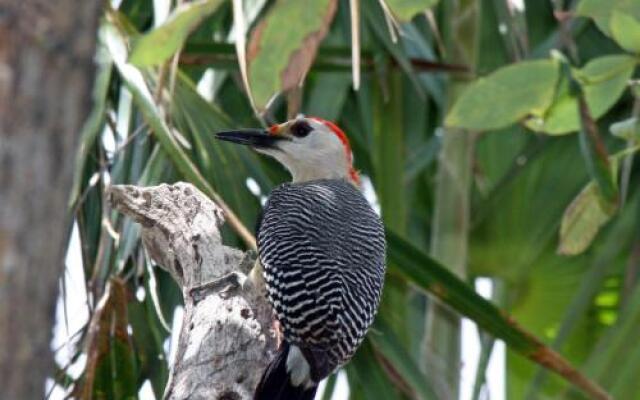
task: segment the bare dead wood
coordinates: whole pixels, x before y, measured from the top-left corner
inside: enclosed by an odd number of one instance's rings
[[[219,229],[224,220],[221,209],[191,184],[178,183],[145,188],[130,186],[115,186],[110,189],[110,200],[113,206],[142,225],[142,240],[151,258],[170,272],[182,289],[185,310],[175,358],[172,362],[170,376],[165,393],[165,399],[199,399],[234,400],[250,399],[261,375],[277,346],[272,326],[272,313],[264,295],[253,288],[233,289],[226,284],[231,273],[238,271],[246,274],[253,265],[255,255],[222,245]]]

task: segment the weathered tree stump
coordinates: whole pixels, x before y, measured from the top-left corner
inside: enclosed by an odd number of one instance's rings
[[[165,392],[165,399],[207,399],[232,400],[251,399],[261,374],[276,349],[275,333],[272,328],[272,313],[264,295],[251,288],[243,289],[225,283],[232,272],[248,273],[255,261],[255,253],[242,251],[222,245],[219,229],[224,221],[221,209],[191,184],[178,183],[144,188],[132,186],[112,186],[109,191],[111,204],[118,210],[142,225],[142,241],[151,258],[170,272],[182,290],[185,308],[175,359],[171,361],[171,373]]]

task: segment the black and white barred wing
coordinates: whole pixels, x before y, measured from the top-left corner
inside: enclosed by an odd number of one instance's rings
[[[380,220],[359,191],[351,184],[342,180],[324,180],[295,184],[284,184],[273,191],[266,206],[258,230],[258,245],[269,297],[288,341],[308,348],[329,349],[339,363],[347,361],[363,338],[375,315],[380,300],[385,268],[385,244],[383,227]]]

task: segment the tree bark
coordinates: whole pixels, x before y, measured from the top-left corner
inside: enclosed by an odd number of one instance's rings
[[[73,159],[77,137],[91,106],[89,101],[93,79],[96,29],[101,3],[96,1],[0,0],[0,346],[0,384],[3,399],[34,399],[43,397],[45,377],[53,372],[50,345],[58,280],[63,269],[67,201],[72,179]]]
[[[185,308],[175,360],[171,360],[171,371],[164,398],[173,400],[188,399],[240,400],[253,398],[253,393],[263,371],[274,354],[277,345],[272,322],[272,312],[261,289],[248,284],[243,288],[233,287],[233,272],[248,273],[255,263],[254,252],[244,252],[222,245],[219,229],[223,222],[222,210],[190,183],[178,183],[145,188],[130,186],[113,186],[109,191],[111,204],[120,211],[142,225],[142,241],[152,259],[170,272],[182,290]]]

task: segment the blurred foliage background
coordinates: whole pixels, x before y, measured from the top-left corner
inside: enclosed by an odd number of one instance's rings
[[[346,371],[352,399],[453,399],[459,397],[461,364],[479,365],[472,397],[488,399],[486,368],[496,339],[506,342],[506,399],[597,399],[597,384],[617,399],[640,399],[640,348],[636,344],[640,327],[640,223],[640,171],[633,159],[640,142],[638,86],[634,79],[640,50],[640,0],[442,0],[213,0],[183,1],[124,0],[107,3],[101,25],[93,112],[83,134],[70,207],[79,236],[89,318],[66,344],[74,349],[55,373],[55,384],[77,397],[115,399],[135,397],[147,380],[159,399],[168,375],[167,354],[168,325],[182,296],[166,272],[152,266],[139,245],[139,228],[110,209],[103,192],[108,184],[149,185],[188,180],[225,207],[231,220],[224,228],[225,242],[246,248],[262,202],[273,186],[289,179],[282,167],[245,149],[214,141],[213,132],[229,128],[266,126],[303,113],[334,121],[347,132],[367,190],[374,195],[388,230],[389,269],[382,306],[372,333]],[[460,314],[478,324],[483,349],[478,359],[460,359]],[[490,278],[494,289],[489,302],[473,291],[477,278]],[[554,373],[571,363],[585,376],[582,382],[564,368],[564,377]],[[336,383],[330,377],[324,397],[328,399]]]

